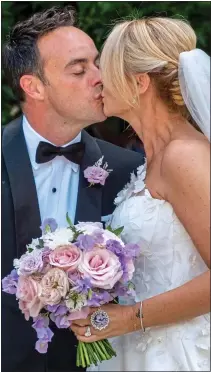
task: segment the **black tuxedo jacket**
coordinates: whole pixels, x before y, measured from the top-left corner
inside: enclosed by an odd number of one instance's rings
[[[2,277],[8,275],[12,269],[13,259],[22,255],[25,251],[26,244],[30,243],[32,238],[40,237],[41,233],[40,227],[41,223],[36,188],[22,127],[22,116],[9,124],[4,129],[2,135],[2,248],[1,264]],[[75,221],[100,221],[102,216],[111,214],[114,209],[113,201],[116,195],[129,180],[131,172],[144,162],[144,154],[137,153],[123,149],[106,142],[91,137],[86,131],[82,131],[82,140],[85,144],[85,154],[80,168],[79,187]],[[70,330],[63,329],[59,330],[52,328],[55,333],[51,343],[49,344],[48,353],[43,355],[35,351],[36,333],[31,326],[31,322],[26,321],[20,311],[14,295],[2,293],[2,372],[71,372],[79,370],[75,366],[77,340]],[[105,187],[88,187],[87,181],[83,176],[83,171],[86,167],[94,164],[102,155],[112,171],[106,181]]]

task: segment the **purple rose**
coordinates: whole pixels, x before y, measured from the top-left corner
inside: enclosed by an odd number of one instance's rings
[[[92,184],[99,184],[104,185],[105,183],[105,181],[109,174],[109,172],[99,166],[90,166],[84,170],[84,177]]]
[[[21,257],[18,261],[18,274],[20,275],[27,276],[37,272],[39,272],[42,270],[43,266],[42,254],[42,250],[34,249],[31,253],[27,253],[21,256]]]

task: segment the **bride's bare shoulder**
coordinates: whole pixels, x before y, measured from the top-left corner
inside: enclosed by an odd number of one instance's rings
[[[186,169],[190,167],[190,169],[197,166],[204,166],[209,165],[210,159],[210,142],[204,137],[200,138],[176,139],[171,141],[166,148],[163,154],[161,168],[161,174],[164,175],[168,172],[172,172],[176,168]]]

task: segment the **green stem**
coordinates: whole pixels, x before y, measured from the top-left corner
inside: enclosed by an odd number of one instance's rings
[[[91,343],[87,343],[87,350],[89,354],[90,356],[91,354],[92,363],[96,365],[97,365],[98,360],[99,360],[98,356],[97,356],[92,344]]]
[[[82,342],[81,345],[82,349],[84,353],[85,358],[87,363],[87,366],[90,366],[91,363],[90,362],[89,355],[88,355],[85,343]]]
[[[81,344],[83,343],[79,341],[80,354],[81,362],[82,367],[85,368],[86,366],[83,353],[83,349]]]
[[[106,360],[106,355],[102,352],[101,348],[100,348],[98,343],[100,342],[98,340],[97,342],[93,342],[93,345],[96,349],[100,357],[101,358],[103,359],[99,359],[101,360],[99,361]]]
[[[105,347],[104,346],[103,341],[99,341],[99,345],[104,353],[107,359],[110,359],[110,356],[107,351]]]

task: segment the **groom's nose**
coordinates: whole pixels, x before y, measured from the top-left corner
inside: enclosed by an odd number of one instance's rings
[[[95,75],[93,77],[92,85],[95,86],[100,84],[101,86],[102,84],[102,82],[101,73],[99,69],[99,68],[96,67],[95,71]]]

